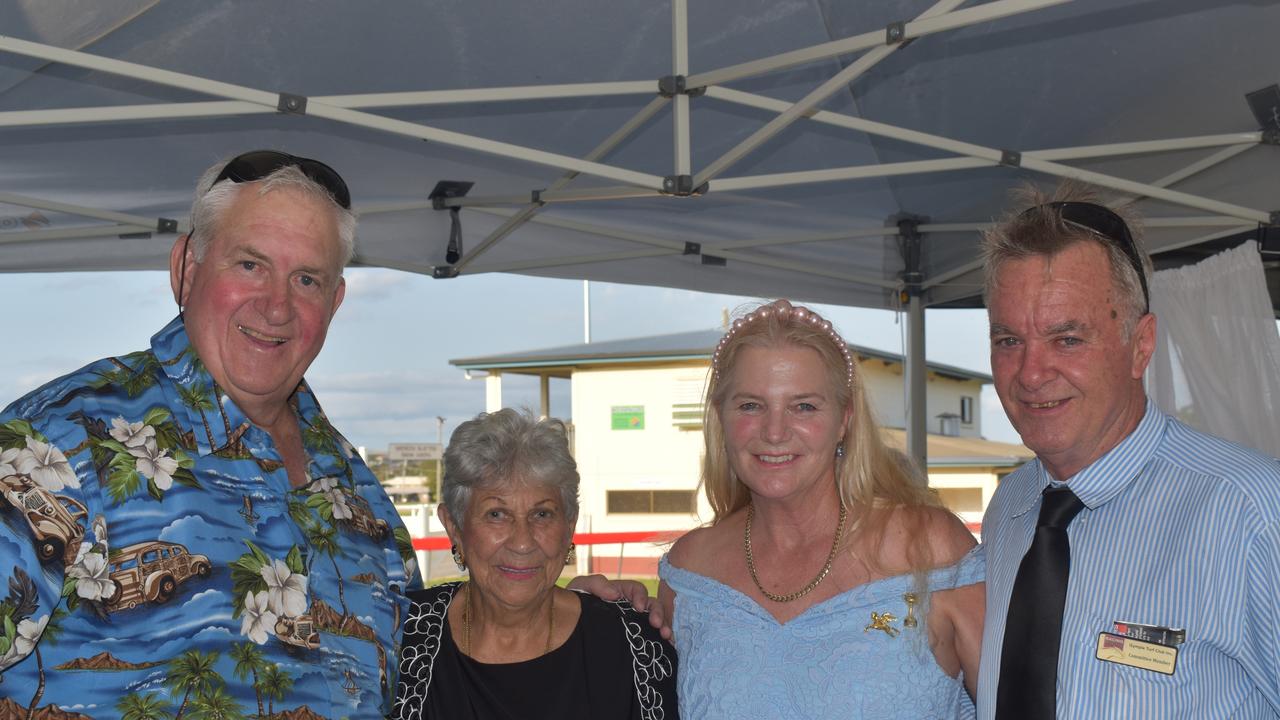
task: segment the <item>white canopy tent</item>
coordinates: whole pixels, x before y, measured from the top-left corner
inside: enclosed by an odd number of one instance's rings
[[[214,160],[266,146],[325,160],[345,175],[362,218],[356,262],[447,278],[486,271],[583,278],[874,307],[904,307],[911,318],[908,348],[913,452],[923,456],[923,307],[975,304],[980,278],[975,256],[977,233],[1003,206],[1006,190],[1023,179],[1079,178],[1118,192],[1148,217],[1148,247],[1182,262],[1206,245],[1259,234],[1264,254],[1279,249],[1269,230],[1280,206],[1280,91],[1266,90],[1280,80],[1280,2],[1174,0],[874,0],[681,0],[400,2],[321,0],[254,3],[169,0],[13,0],[0,6],[0,272],[164,268],[172,239],[184,229],[193,179]],[[430,197],[440,180],[475,183],[465,196]],[[461,229],[457,260],[446,260],[453,216]]]

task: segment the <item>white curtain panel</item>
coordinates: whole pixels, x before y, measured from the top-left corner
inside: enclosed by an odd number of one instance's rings
[[[1272,456],[1280,454],[1280,337],[1267,292],[1258,243],[1250,241],[1191,266],[1155,272],[1151,288],[1152,309],[1157,318],[1157,349],[1146,375],[1147,390],[1162,410],[1201,430],[1256,449]]]

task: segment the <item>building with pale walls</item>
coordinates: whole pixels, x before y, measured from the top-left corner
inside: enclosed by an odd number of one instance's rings
[[[502,376],[518,374],[540,377],[541,414],[563,416],[564,412],[549,413],[550,380],[569,380],[571,443],[581,476],[579,533],[673,532],[686,530],[711,519],[710,510],[698,486],[703,449],[702,400],[712,350],[723,331],[710,330],[450,360],[471,377],[485,373],[487,411],[502,408]],[[931,421],[927,440],[929,484],[977,533],[983,512],[1000,478],[1033,456],[1024,446],[983,440],[979,407],[982,385],[992,382],[990,375],[930,362],[927,367],[927,411]],[[890,443],[904,447],[906,426],[902,356],[850,344],[861,365],[869,398]],[[627,544],[593,545],[578,551],[578,572],[652,576],[664,546],[653,541]]]

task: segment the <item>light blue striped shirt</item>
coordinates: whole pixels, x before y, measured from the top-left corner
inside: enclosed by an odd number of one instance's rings
[[[1280,461],[1186,427],[1148,402],[1144,417],[1134,432],[1101,458],[1071,478],[1068,484],[1086,506],[1068,528],[1072,557],[1059,657],[1057,718],[1280,718],[1280,481]],[[993,719],[1008,605],[1016,573],[1034,533],[1042,492],[1051,479],[1037,459],[1004,479],[984,517],[983,534],[988,560],[986,620],[979,678],[978,718]],[[1186,629],[1172,676],[1095,659],[1100,632],[1112,632],[1116,621]]]

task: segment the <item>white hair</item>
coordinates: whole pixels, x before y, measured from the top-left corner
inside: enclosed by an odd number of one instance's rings
[[[291,189],[327,204],[334,213],[342,251],[341,266],[345,267],[353,257],[356,217],[352,211],[339,205],[328,190],[310,178],[295,165],[285,165],[257,181],[242,184],[229,179],[214,183],[229,161],[220,161],[202,174],[198,182],[191,213],[192,225],[190,240],[196,262],[202,262],[212,238],[216,233],[224,214],[245,187],[254,186],[260,195],[279,189]]]

